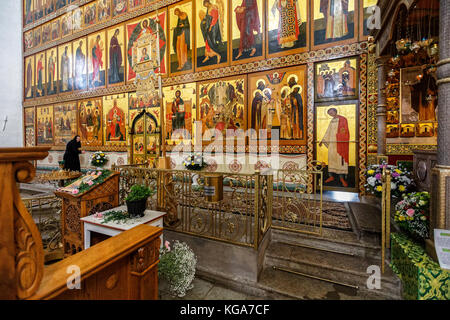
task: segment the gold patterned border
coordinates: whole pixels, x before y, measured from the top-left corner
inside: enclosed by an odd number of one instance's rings
[[[367,82],[367,103],[367,135],[368,153],[377,153],[377,130],[378,126],[377,117],[378,91],[378,69],[376,61],[377,57],[376,50],[372,50],[369,47],[368,53]]]
[[[314,170],[313,166],[314,156],[314,116],[315,118],[314,105],[315,101],[314,98],[315,94],[314,93],[314,80],[315,78],[314,63],[310,62],[308,65],[308,95],[307,118],[307,166],[308,170]],[[312,193],[313,189],[312,180],[308,185],[308,193]]]
[[[359,130],[359,190],[361,195],[365,195],[365,190],[366,178],[365,171],[367,163],[367,101],[367,54],[362,54],[360,57],[360,107]]]
[[[414,155],[413,151],[418,149],[423,150],[436,151],[438,146],[434,145],[426,145],[398,144],[387,144],[386,149],[387,156],[388,155]]]
[[[362,42],[349,45],[339,46],[320,50],[301,53],[254,62],[233,66],[182,75],[173,77],[163,78],[162,81],[163,87],[182,84],[225,77],[239,75],[245,73],[250,73],[275,69],[320,61],[346,57],[349,56],[359,55],[367,51],[367,42]],[[27,99],[22,105],[25,107],[44,105],[97,97],[136,91],[136,85],[132,84],[125,84],[123,85],[82,92],[74,92],[61,95],[31,99]],[[314,78],[314,73],[311,77]]]

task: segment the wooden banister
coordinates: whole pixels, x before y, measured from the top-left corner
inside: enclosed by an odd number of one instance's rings
[[[0,299],[157,299],[158,293],[157,266],[159,260],[160,236],[163,229],[143,225],[127,231],[115,237],[109,239],[69,258],[44,269],[44,255],[41,237],[35,223],[22,202],[16,182],[28,183],[35,177],[35,169],[29,161],[47,158],[50,147],[34,147],[32,148],[10,148],[0,149]],[[77,266],[80,273],[81,288],[70,290],[67,284],[71,274],[67,267]]]

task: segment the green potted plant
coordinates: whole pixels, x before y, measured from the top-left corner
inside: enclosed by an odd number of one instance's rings
[[[140,217],[144,216],[144,211],[145,213],[146,207],[147,199],[154,194],[154,191],[148,187],[143,185],[133,185],[126,199],[126,203],[128,211],[131,217]]]

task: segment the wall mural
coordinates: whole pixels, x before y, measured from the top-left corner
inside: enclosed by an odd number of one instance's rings
[[[317,63],[315,67],[315,102],[329,101],[347,99],[357,99],[359,96],[359,62],[357,57],[351,57],[353,58],[348,58]]]
[[[37,113],[37,123],[36,127],[37,135],[37,145],[53,145],[54,138],[53,115],[53,106],[47,106],[43,107],[37,107],[36,111]]]
[[[121,94],[119,95],[109,96],[103,97],[103,101],[104,137],[104,145],[127,146],[127,140],[126,123],[128,116],[128,94]]]
[[[72,102],[54,106],[54,145],[60,145],[65,146],[77,133],[77,104]]]
[[[165,124],[166,142],[170,145],[174,145],[183,141],[188,144],[190,143],[189,139],[186,140],[184,136],[178,136],[176,140],[172,135],[177,130],[185,130],[193,140],[193,133],[194,127],[193,125],[197,118],[197,110],[196,106],[197,100],[197,89],[195,83],[181,85],[163,88],[165,120]]]
[[[357,186],[358,172],[358,166],[357,145],[356,141],[358,136],[358,107],[357,103],[343,103],[323,106],[316,106],[316,159],[326,165],[324,172],[324,189],[331,189],[342,188],[355,189]]]
[[[203,70],[220,67],[229,63],[229,34],[228,21],[229,17],[228,2],[223,0],[212,0],[208,1],[200,0],[195,0],[195,16],[196,24],[195,28],[196,52],[196,70]]]
[[[220,132],[225,137],[226,130],[231,129],[235,130],[239,129],[246,130],[247,128],[246,102],[247,90],[245,76],[235,77],[203,82],[198,83],[197,110],[198,120],[202,122],[202,128],[203,142],[211,141],[215,139]]]
[[[195,46],[193,10],[193,4],[192,0],[186,0],[169,7],[168,11],[169,13],[169,58],[170,74],[179,74],[192,72],[194,69],[194,50]]]
[[[97,99],[83,100],[78,102],[78,132],[85,146],[103,146],[102,121],[102,98]]]
[[[313,39],[312,44],[317,49],[327,47],[331,44],[336,45],[337,43],[352,42],[356,40],[355,25],[357,14],[355,0],[312,0],[312,13],[314,20],[312,24],[313,30],[312,35]]]
[[[307,50],[309,45],[309,25],[308,20],[309,4],[309,0],[269,0],[267,3],[267,19],[268,23],[267,28],[267,52],[269,57],[274,56],[278,56],[296,52],[303,52]]]
[[[259,130],[264,129],[268,130],[267,137],[271,139],[271,130],[275,129],[279,130],[280,136],[280,145],[290,144],[295,145],[302,144],[306,144],[306,125],[307,89],[306,85],[307,81],[306,66],[303,65],[298,67],[285,69],[280,69],[249,75],[248,115],[249,119],[248,124],[248,128],[255,129],[259,138]]]

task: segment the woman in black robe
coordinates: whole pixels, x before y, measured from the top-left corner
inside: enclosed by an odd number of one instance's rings
[[[64,156],[64,168],[65,170],[76,171],[81,171],[80,163],[79,154],[84,153],[84,151],[81,151],[81,140],[80,136],[77,135],[67,144],[66,149]]]

